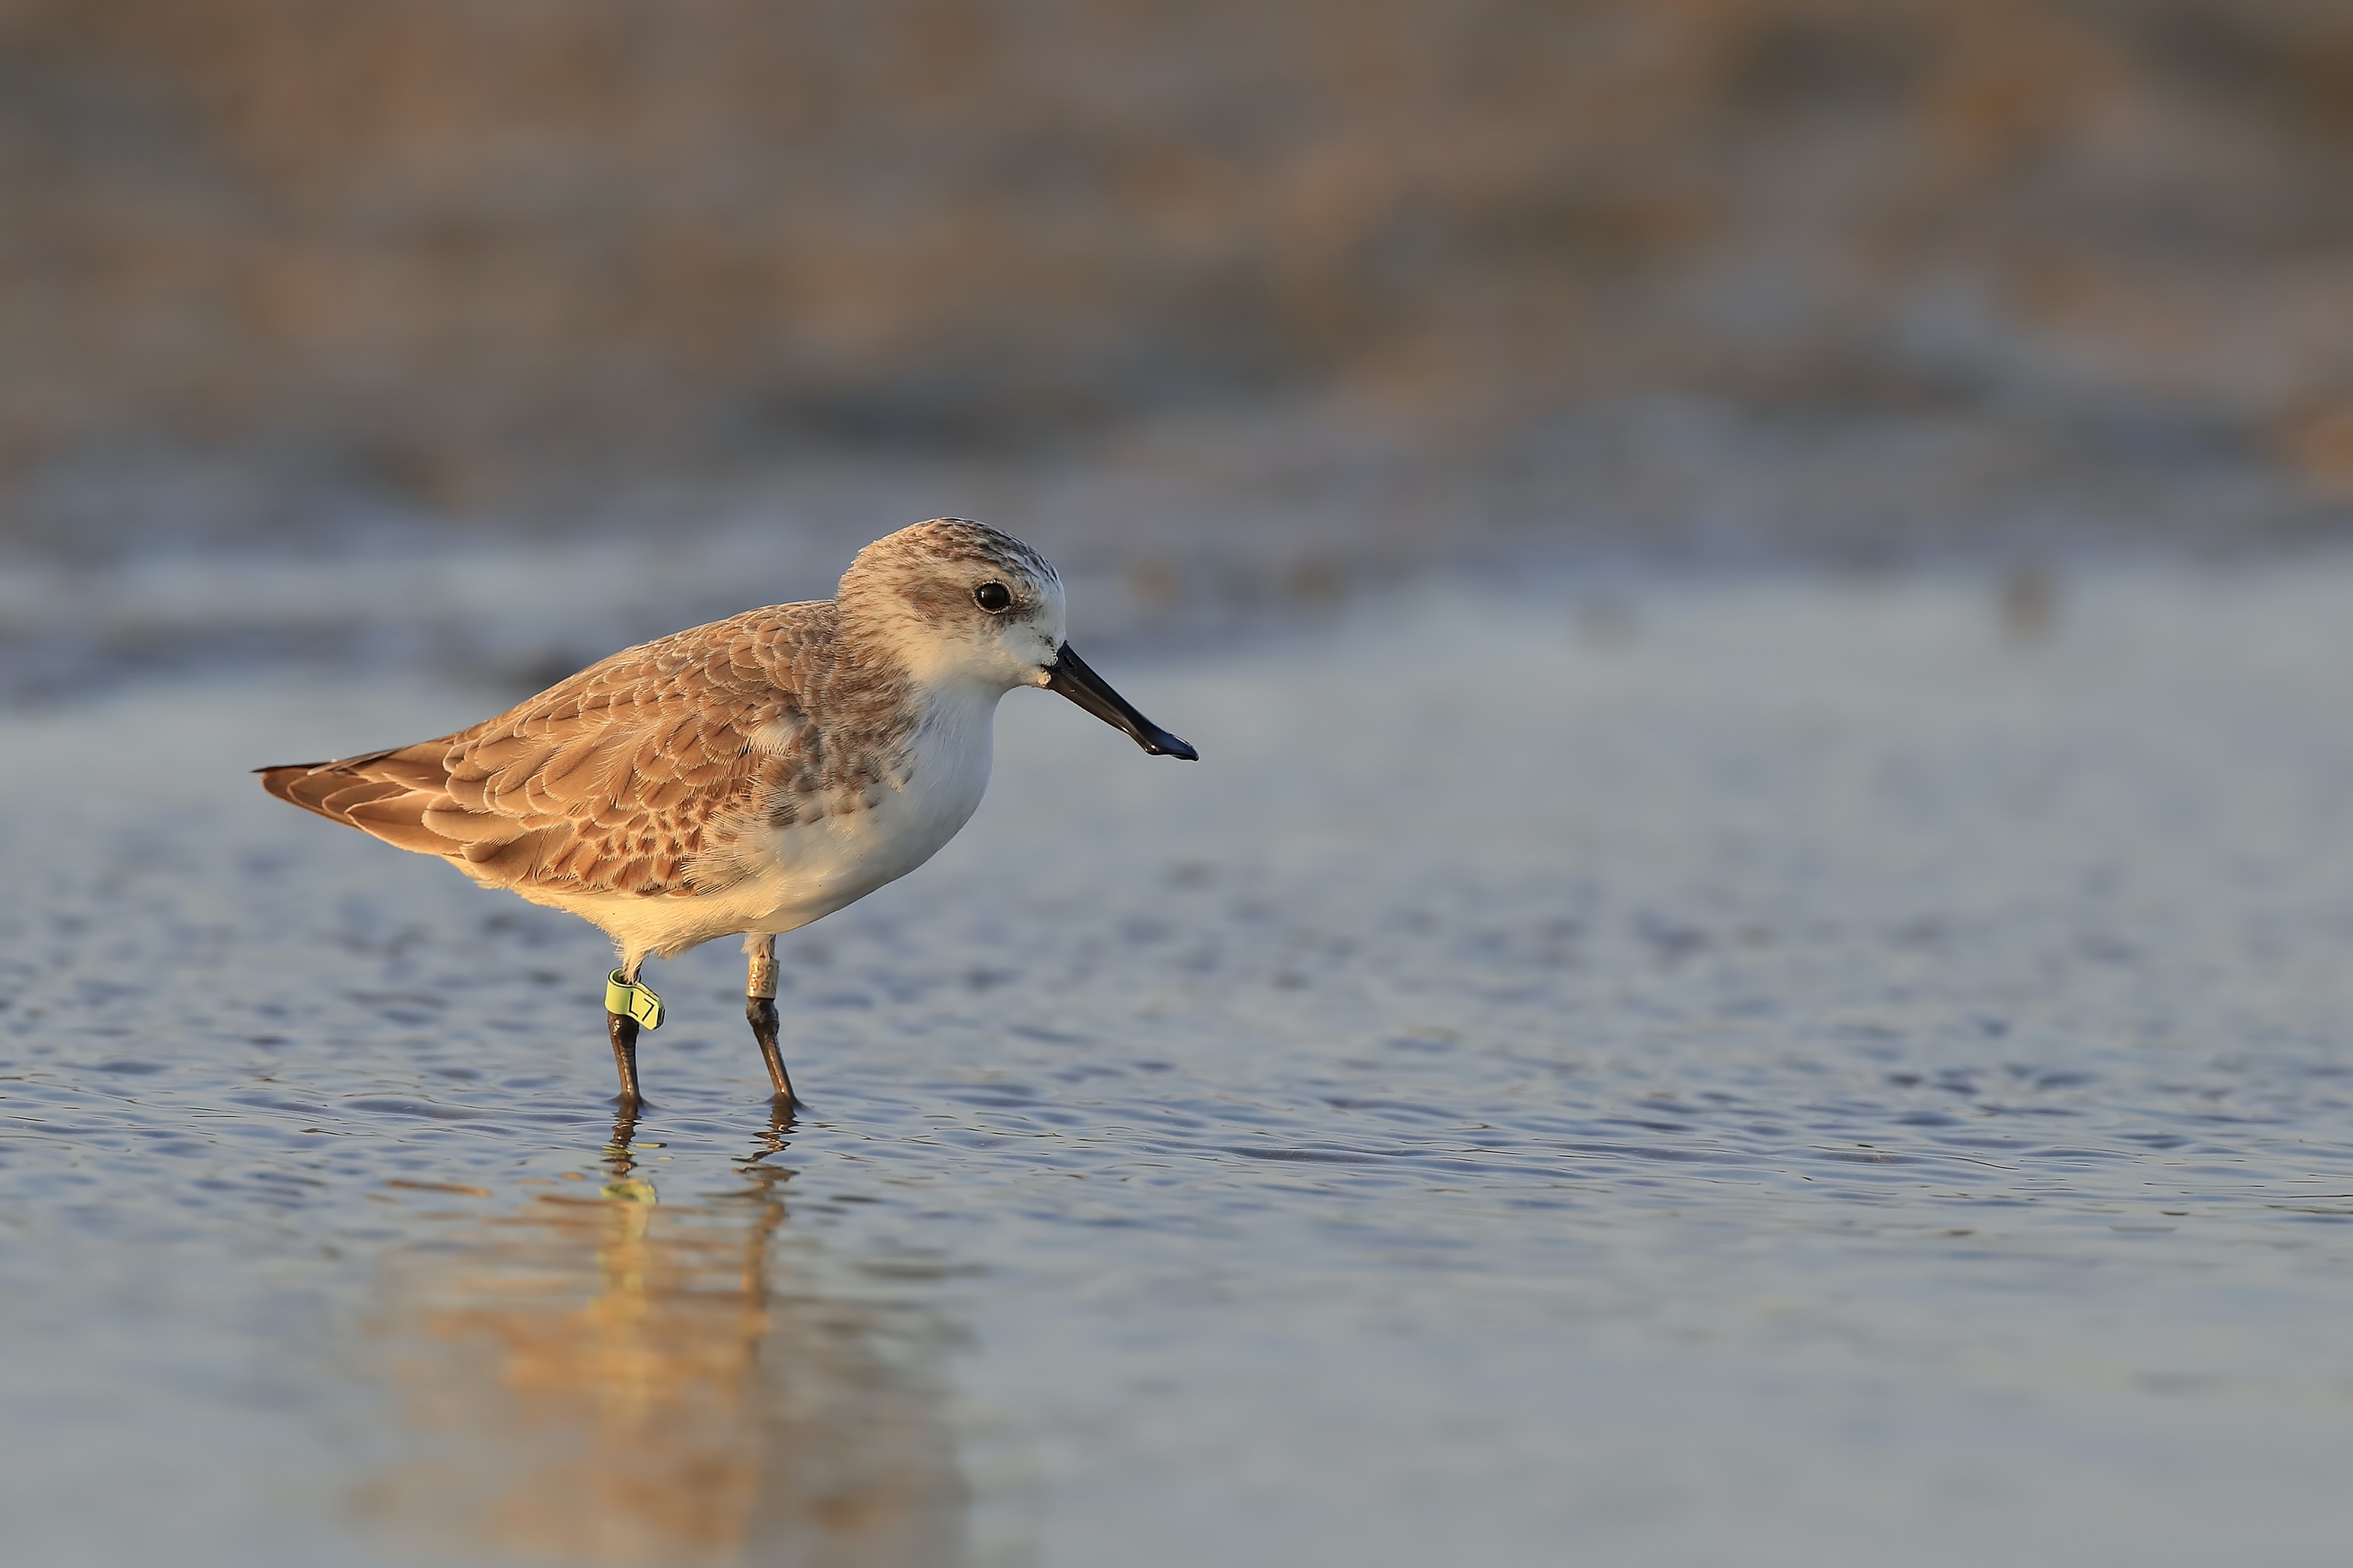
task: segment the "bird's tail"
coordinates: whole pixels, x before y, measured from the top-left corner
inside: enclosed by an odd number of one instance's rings
[[[356,826],[348,815],[350,806],[401,790],[406,786],[386,779],[370,777],[363,770],[391,753],[386,752],[319,763],[269,765],[253,770],[269,795],[325,817]]]
[[[383,837],[378,825],[368,818],[374,814],[353,815],[359,807],[426,790],[437,791],[447,776],[440,764],[438,743],[428,742],[422,746],[394,748],[376,752],[319,763],[269,765],[254,770],[269,795],[315,814]]]

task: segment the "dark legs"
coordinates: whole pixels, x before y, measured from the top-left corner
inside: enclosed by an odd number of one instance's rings
[[[643,1106],[637,1069],[636,1047],[641,1028],[659,1028],[664,1020],[664,1009],[659,997],[637,978],[644,955],[639,953],[608,974],[606,994],[608,1031],[620,1086],[617,1102],[627,1113]]]
[[[777,987],[773,936],[754,936],[745,939],[748,960],[746,1015],[775,1089],[774,1103],[788,1113],[799,1106],[780,1052],[778,1042],[780,1017],[774,1000]]]
[[[607,1016],[609,1037],[618,1075],[620,1090],[617,1102],[627,1114],[642,1104],[636,1063],[636,1050],[640,1026],[634,1018],[608,1010]]]
[[[636,978],[635,966],[612,972],[607,989],[607,1023],[620,1089],[616,1102],[624,1116],[632,1116],[643,1104],[635,1051],[642,1026],[659,1027],[663,1020],[660,1001]],[[748,969],[746,1015],[772,1082],[775,1106],[787,1119],[801,1105],[794,1090],[778,1046],[780,1018],[775,1003],[777,983],[773,936],[747,937]]]
[[[768,997],[746,996],[746,1016],[760,1048],[774,1088],[776,1100],[779,1105],[797,1106],[798,1102],[793,1090],[778,1044],[780,1016],[774,1000]]]

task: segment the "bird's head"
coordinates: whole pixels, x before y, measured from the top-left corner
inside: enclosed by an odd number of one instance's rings
[[[847,635],[905,669],[919,684],[934,689],[964,687],[997,695],[1022,684],[1054,689],[1135,739],[1147,752],[1197,760],[1193,747],[1145,719],[1078,658],[1066,642],[1064,588],[1044,556],[1008,533],[965,519],[937,519],[901,530],[862,549],[841,581],[836,599]]]

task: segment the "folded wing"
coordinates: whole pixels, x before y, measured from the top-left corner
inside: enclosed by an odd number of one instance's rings
[[[723,889],[748,874],[740,839],[768,815],[776,784],[802,766],[797,752],[811,748],[807,681],[833,632],[833,605],[818,602],[757,611],[623,651],[489,721],[455,734],[364,756],[258,770],[271,795],[407,849],[446,857],[481,882],[648,896],[701,894]]]

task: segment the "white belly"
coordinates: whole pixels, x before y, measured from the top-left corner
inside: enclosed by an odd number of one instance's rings
[[[919,737],[912,772],[903,788],[890,790],[867,809],[828,816],[774,831],[765,858],[766,868],[753,879],[754,914],[735,931],[762,934],[786,932],[839,909],[923,865],[958,832],[980,804],[991,773],[994,696],[986,700],[935,705]]]

